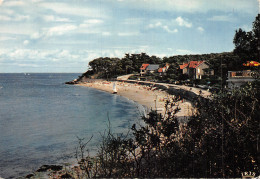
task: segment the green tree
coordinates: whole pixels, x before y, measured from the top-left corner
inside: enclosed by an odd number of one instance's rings
[[[196,158],[195,170],[197,171],[198,176],[209,177],[241,177],[241,172],[248,171],[259,173],[259,140],[260,124],[259,120],[260,112],[259,104],[260,98],[260,89],[259,82],[250,84],[243,88],[235,90],[231,93],[224,93],[216,96],[211,100],[199,100],[196,105],[197,112],[187,125],[191,132],[186,134],[190,137],[189,144],[193,141],[194,144],[190,149],[188,144],[187,149],[191,151]]]
[[[259,43],[260,37],[260,14],[258,14],[254,22],[253,23],[252,31],[246,32],[240,28],[241,29],[236,30],[236,34],[235,34],[233,42],[235,46],[234,53],[238,55],[246,61],[257,60],[255,61],[260,60],[260,41]]]

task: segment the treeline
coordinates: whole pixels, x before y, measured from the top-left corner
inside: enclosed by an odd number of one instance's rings
[[[231,52],[226,52],[222,53],[218,53],[195,55],[182,55],[167,57],[160,58],[156,56],[150,56],[145,53],[135,54],[125,54],[124,58],[119,58],[101,57],[93,60],[89,62],[90,70],[83,74],[82,77],[85,76],[89,78],[92,75],[96,74],[96,78],[114,78],[121,75],[136,73],[140,73],[140,68],[143,63],[154,64],[159,64],[162,68],[166,63],[170,63],[170,69],[167,73],[168,76],[175,74],[181,64],[191,61],[199,61],[203,60],[207,62],[210,66],[210,68],[214,70],[216,76],[221,76],[221,66],[222,68],[222,76],[225,77],[227,73],[227,70],[239,70],[243,68],[243,61],[238,56]]]
[[[142,54],[125,54],[124,58],[119,58],[101,57],[93,60],[89,62],[90,70],[83,74],[83,76],[90,77],[90,75],[96,74],[98,79],[99,78],[114,78],[120,75],[135,73],[139,73],[140,72],[140,68],[143,63],[156,64],[161,64],[164,62],[158,57],[154,56],[150,56],[145,53],[140,53]]]

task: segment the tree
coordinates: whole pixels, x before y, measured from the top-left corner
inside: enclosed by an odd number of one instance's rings
[[[260,14],[258,14],[258,15],[253,23],[253,26],[252,31],[246,32],[244,31],[240,28],[237,30],[233,40],[233,42],[235,46],[234,53],[238,55],[245,61],[258,60],[260,60],[260,41],[259,43],[260,37]]]
[[[187,134],[190,138],[190,142],[192,141],[195,147],[187,149],[193,151],[193,155],[196,156],[196,164],[195,169],[199,175],[197,176],[210,177],[241,177],[241,172],[250,171],[259,173],[259,142],[260,124],[259,120],[260,110],[259,106],[260,96],[260,89],[259,82],[254,82],[256,83],[249,84],[243,88],[235,90],[231,93],[223,93],[214,97],[212,100],[198,101],[196,105],[197,111],[196,115],[191,119],[188,125],[191,132]]]

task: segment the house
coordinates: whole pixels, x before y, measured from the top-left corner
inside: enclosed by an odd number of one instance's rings
[[[253,72],[249,70],[245,71],[228,71],[228,79],[227,81],[229,90],[230,89],[237,88],[248,82],[251,82],[255,80],[256,78],[257,73],[255,72]]]
[[[163,67],[158,69],[158,71],[160,75],[164,75],[167,71],[170,65],[171,64],[165,63],[167,64]]]
[[[148,64],[142,64],[141,68],[140,69],[140,74],[142,77],[145,73],[146,75],[147,69],[147,67],[150,65]]]
[[[140,75],[142,76],[148,72],[153,73],[159,69],[159,65],[157,64],[142,64],[141,68],[140,69]]]
[[[209,70],[209,65],[204,61],[190,61],[190,62],[180,65],[180,69],[182,70],[183,74],[187,74],[188,75],[192,78],[195,79],[202,79],[202,76],[205,76],[214,75],[214,71],[210,69]]]

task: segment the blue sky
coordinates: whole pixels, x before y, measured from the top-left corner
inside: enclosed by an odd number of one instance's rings
[[[232,51],[234,47],[232,42],[236,29],[241,28],[247,31],[251,30],[252,24],[259,11],[259,4],[258,0],[19,0],[0,0],[0,73],[15,72],[83,72],[87,70],[88,62],[93,59],[101,56],[116,57],[123,57],[125,53],[136,53],[145,52],[150,55],[156,55],[160,57],[177,55],[190,54],[215,53]]]

